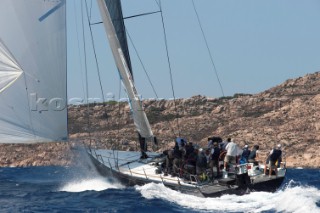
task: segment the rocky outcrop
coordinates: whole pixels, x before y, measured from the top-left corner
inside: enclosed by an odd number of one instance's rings
[[[240,145],[248,144],[252,147],[255,143],[260,145],[262,160],[273,146],[279,143],[283,145],[288,166],[320,167],[320,156],[318,152],[320,145],[320,113],[318,109],[320,102],[320,72],[295,79],[288,80],[282,84],[255,95],[243,94],[236,94],[232,97],[208,98],[201,96],[195,96],[187,99],[169,100],[145,100],[143,103],[154,132],[160,142],[159,147],[148,147],[156,151],[162,150],[169,147],[171,143],[177,135],[184,137],[189,141],[203,145],[207,144],[207,138],[211,136],[232,137]],[[115,148],[125,150],[137,150],[138,146],[136,142],[137,136],[127,103],[109,102],[104,104],[91,105],[88,112],[88,106],[69,106],[69,130],[71,143],[51,143],[47,146],[43,144],[35,145],[0,145],[1,157],[0,166],[66,165],[72,163],[77,155],[76,146],[83,143],[102,148]]]

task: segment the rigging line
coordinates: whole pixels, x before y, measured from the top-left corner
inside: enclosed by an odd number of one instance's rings
[[[85,90],[84,87],[85,89],[83,78],[83,63],[80,51],[80,43],[79,38],[78,27],[77,23],[78,17],[77,19],[76,4],[74,0],[74,7],[75,19],[76,35],[77,43],[78,51],[78,55],[80,62],[81,79],[82,83],[82,90],[83,94],[85,94]]]
[[[129,33],[126,29],[126,32],[132,45],[139,60],[146,75],[149,82],[156,97],[158,98],[157,92],[155,90],[154,86],[148,73],[144,65],[138,52]]]
[[[192,0],[193,7],[199,24],[200,30],[201,28],[202,35],[204,39],[207,50],[209,54],[212,66],[215,72],[215,74],[219,84],[223,97],[225,96],[224,93],[222,85],[219,77],[218,72],[216,68],[215,64],[213,60],[213,57],[210,50],[205,34],[199,17],[198,13],[195,6],[194,0]]]
[[[123,17],[123,20],[127,19],[134,18],[147,15],[151,15],[156,13],[160,13],[162,11],[153,11],[155,12],[151,12],[139,14],[126,17]],[[94,25],[101,24],[104,22],[100,21],[98,22],[93,23],[90,25]]]
[[[81,19],[82,27],[83,45],[84,55],[85,68],[86,84],[87,108],[87,119],[88,131],[90,144],[89,144],[91,148],[92,137],[91,139],[90,122],[90,117],[89,96],[88,79],[87,59],[86,50],[85,34],[84,29],[84,17],[83,4],[81,1],[81,15],[82,15]]]
[[[104,22],[100,21],[98,22],[92,23],[89,25],[94,25],[101,24]]]
[[[31,107],[30,98],[27,98],[28,110],[29,108],[28,113],[28,114],[30,125],[30,129],[31,127],[33,137],[36,142],[36,137],[35,128],[32,120],[32,116],[31,111],[32,113]],[[28,88],[26,75],[23,75],[23,78],[25,87],[26,97],[30,96],[28,95],[29,91]],[[14,112],[15,112],[13,106],[8,105],[13,111]],[[13,113],[16,115],[19,113]],[[7,103],[5,102],[0,102],[3,103]]]
[[[90,11],[89,16],[90,18],[89,19],[91,22],[92,10],[92,0],[90,0],[90,8],[89,12]]]
[[[172,126],[172,125],[169,120],[166,119],[165,122],[167,122],[172,132],[175,137],[176,135],[176,134],[173,127]],[[160,9],[159,11],[162,15],[161,7],[160,3],[156,0],[155,1],[155,2],[159,8]],[[130,39],[132,44],[134,43],[132,41],[131,38]],[[128,36],[130,37],[129,33]]]
[[[169,120],[166,120],[166,121],[171,128],[170,128],[174,136],[176,136],[176,134],[173,127],[172,126],[172,125]],[[161,4],[160,3],[162,2],[159,2],[160,0],[159,1],[155,0],[155,2],[159,8],[160,10],[161,15],[162,17]],[[180,130],[179,133],[180,135]],[[175,108],[176,110],[176,107]]]
[[[120,107],[121,103],[120,100],[121,92],[121,88],[122,82],[121,84],[121,79],[119,79],[119,85],[118,100],[118,116],[117,131],[117,137],[119,142],[120,136],[119,137],[120,129],[120,125],[121,109],[121,105]],[[112,145],[113,147],[113,144]]]
[[[94,55],[96,67],[97,72],[98,76],[99,84],[101,92],[102,98],[103,104],[102,102],[103,109],[105,116],[106,120],[108,121],[108,113],[107,113],[105,97],[103,88],[101,78],[100,70],[97,57],[96,51],[95,44],[93,36],[92,28],[90,24],[91,17],[92,5],[92,0],[90,2],[90,10],[88,10],[88,7],[87,0],[85,0],[86,8],[87,20],[90,32],[91,41]],[[107,121],[106,126],[108,125],[108,122]]]
[[[170,78],[171,87],[172,93],[174,100],[174,106],[176,113],[178,113],[176,103],[176,99],[174,89],[172,73],[171,65],[169,56],[168,45],[166,34],[166,30],[163,17],[161,2],[161,0],[159,0],[159,5],[161,13],[161,18],[162,24],[164,35],[164,39],[166,50],[167,62],[168,62]],[[176,118],[178,130],[178,135],[180,138],[180,132],[179,119],[177,116]]]
[[[156,0],[154,0],[158,7],[160,8],[160,3]]]
[[[92,28],[90,24],[89,14],[88,13],[87,0],[85,0],[86,6],[87,19],[90,32],[90,35],[93,49],[95,61],[97,71],[99,82],[99,84],[101,92],[103,103],[103,105],[104,107],[105,105],[105,98],[102,84],[100,71],[99,67],[98,62],[96,51],[95,45],[93,37]],[[104,108],[105,110],[105,114],[106,112],[106,111],[105,107]]]
[[[154,13],[159,13],[162,11],[153,11],[155,12],[151,12],[139,14],[126,17],[123,17],[123,19],[128,19],[142,16],[156,14]]]

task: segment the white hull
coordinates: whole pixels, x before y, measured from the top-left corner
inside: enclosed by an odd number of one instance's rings
[[[156,161],[158,155],[159,157],[159,153],[151,152],[146,152],[149,157],[148,159],[140,159],[141,153],[139,152],[128,151],[106,150],[99,149],[94,151],[97,156],[98,161],[114,171],[136,178],[144,180],[148,180],[148,182],[164,183],[165,185],[169,184],[175,185],[179,184],[192,187],[196,187],[196,183],[185,182],[184,180],[178,177],[165,176],[162,174],[156,174],[156,168],[157,170]]]
[[[100,173],[115,178],[128,185],[141,185],[152,182],[155,183],[161,183],[171,188],[190,194],[206,197],[213,197],[220,196],[224,194],[236,194],[241,195],[247,193],[252,190],[274,192],[281,186],[285,176],[286,169],[278,169],[278,177],[273,176],[270,178],[262,174],[263,168],[261,167],[253,168],[247,172],[243,169],[246,165],[240,167],[237,174],[227,178],[221,178],[213,181],[209,180],[201,182],[196,179],[198,178],[194,175],[192,181],[179,177],[166,176],[162,173],[157,172],[163,159],[160,154],[152,152],[147,152],[149,158],[145,159],[140,159],[141,153],[139,152],[126,151],[108,150],[96,149],[98,150],[89,150],[88,152],[94,164]]]

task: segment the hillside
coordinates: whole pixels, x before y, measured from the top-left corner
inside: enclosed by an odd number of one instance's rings
[[[160,146],[152,150],[162,150],[171,146],[174,139],[178,134],[190,141],[205,145],[209,136],[232,137],[240,145],[249,144],[249,147],[259,143],[263,160],[267,152],[276,144],[281,143],[284,147],[288,166],[320,167],[320,156],[318,152],[320,145],[320,113],[318,109],[320,102],[320,72],[295,79],[290,79],[281,84],[256,95],[237,94],[232,97],[214,98],[208,98],[201,96],[196,96],[186,99],[180,99],[175,102],[171,100],[147,100],[143,102],[154,133],[160,142]],[[100,147],[114,147],[126,150],[137,150],[136,135],[127,103],[108,102],[110,103],[89,106],[89,112],[85,106],[69,106],[69,122],[70,144],[50,143],[48,148],[43,145],[0,145],[1,158],[0,166],[57,165],[64,165],[72,163],[78,154],[73,147],[82,142]],[[90,118],[88,122],[88,112]]]

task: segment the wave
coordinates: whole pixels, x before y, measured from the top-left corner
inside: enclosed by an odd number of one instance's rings
[[[109,189],[120,189],[124,187],[120,184],[101,177],[97,178],[93,178],[77,180],[74,180],[67,183],[58,190],[58,191],[75,192],[81,192],[90,190],[95,191],[101,191]]]
[[[263,192],[252,192],[249,194],[241,196],[231,195],[226,195],[216,198],[202,198],[190,195],[183,194],[179,192],[170,189],[161,184],[152,183],[139,187],[137,185],[136,190],[140,192],[145,199],[153,199],[157,198],[172,202],[187,208],[205,211],[214,211],[221,212],[219,211],[238,212],[260,212],[264,211],[287,212],[294,212],[298,213],[303,212],[320,212],[320,208],[318,207],[320,200],[320,190],[314,187],[296,186],[291,187],[290,184],[282,190],[273,193]]]

